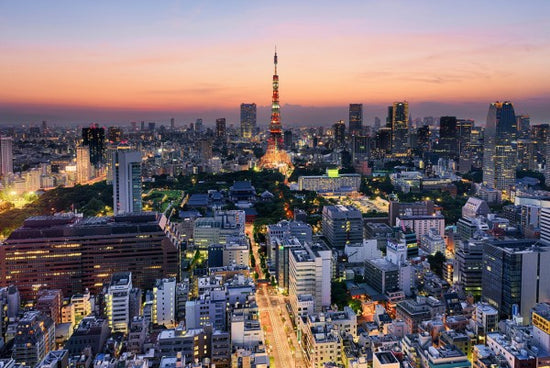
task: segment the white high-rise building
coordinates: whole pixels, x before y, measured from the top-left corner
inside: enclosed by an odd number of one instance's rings
[[[540,214],[540,218],[541,240],[546,244],[550,245],[550,207],[543,207],[545,208],[541,208]]]
[[[154,300],[153,304],[152,317],[154,324],[163,325],[168,328],[173,328],[176,324],[175,314],[176,304],[176,282],[175,278],[165,279],[157,280],[154,288],[153,289]]]
[[[545,181],[547,184],[547,186],[550,182],[550,134],[547,139],[546,146],[546,164],[544,173],[545,177]]]
[[[11,137],[0,137],[0,176],[4,176],[13,173],[13,152],[12,143],[13,141]]]
[[[314,301],[314,311],[321,312],[324,306],[329,308],[331,301],[332,252],[325,243],[315,243],[310,245],[306,244],[302,247],[294,248],[289,250],[289,293],[293,309],[297,316],[298,297],[303,294],[312,294]]]
[[[85,146],[77,146],[76,151],[76,167],[77,171],[76,178],[77,183],[81,184],[85,183],[90,179],[91,175],[91,167],[89,147]]]
[[[141,166],[141,154],[136,151],[131,151],[128,147],[120,146],[113,152],[112,161],[113,183],[113,209],[115,214],[134,212],[141,212],[142,208],[141,195],[142,191]]]
[[[110,283],[105,294],[106,303],[105,304],[105,314],[107,315],[109,326],[113,332],[120,332],[127,333],[130,319],[130,292],[132,288],[132,272],[120,272],[112,275]]]

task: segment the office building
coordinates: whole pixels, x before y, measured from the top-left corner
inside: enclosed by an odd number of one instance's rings
[[[156,355],[166,357],[179,357],[188,362],[192,362],[196,361],[203,362],[207,357],[211,364],[217,367],[228,368],[230,363],[231,341],[229,332],[224,332],[207,327],[194,329],[186,328],[179,326],[175,329],[163,330],[158,334],[156,348]],[[178,366],[174,363],[174,367]]]
[[[344,248],[346,244],[362,243],[363,238],[363,222],[361,212],[356,208],[352,206],[348,206],[338,205],[334,206],[324,206],[322,214],[322,232],[330,244],[334,248]]]
[[[91,177],[92,169],[90,158],[90,152],[88,147],[83,146],[79,145],[76,149],[76,171],[77,169],[76,178],[76,182],[79,184],[86,184]]]
[[[511,186],[515,185],[515,180],[517,161],[516,150],[512,143],[516,140],[517,134],[517,123],[512,102],[498,102],[490,104],[484,136],[483,171],[483,184],[488,187],[509,194]]]
[[[302,342],[305,354],[305,359],[308,367],[317,368],[325,367],[328,362],[342,364],[343,340],[338,330],[337,326],[333,325],[323,313],[318,315],[308,315],[305,319],[301,326]]]
[[[544,147],[545,161],[548,163],[550,163],[550,138],[549,136],[546,142],[546,146]],[[544,174],[546,183],[550,183],[550,164],[546,164]]]
[[[351,149],[352,159],[354,162],[358,161],[362,161],[366,160],[370,158],[371,150],[371,137],[357,134],[352,136],[351,141]]]
[[[459,143],[457,121],[456,117],[452,116],[442,116],[440,119],[440,123],[439,142],[437,151],[444,157],[451,158],[458,158],[458,149]]]
[[[245,212],[241,210],[228,210],[226,211],[218,211],[211,217],[197,218],[194,223],[193,234],[195,248],[206,251],[211,244],[218,244],[225,245],[228,237],[237,238],[244,236],[245,222]]]
[[[300,248],[291,248],[289,256],[289,293],[291,301],[291,305],[296,316],[298,309],[298,296],[304,294],[312,294],[314,301],[314,310],[318,312],[322,311],[324,307],[329,307],[331,302],[332,253],[332,251],[322,242],[310,244],[305,244]]]
[[[541,233],[540,238],[543,243],[547,245],[550,245],[550,207],[543,207],[540,211],[540,225]]]
[[[132,272],[119,272],[112,275],[110,282],[106,288],[105,297],[105,310],[104,312],[107,317],[109,326],[112,332],[118,332],[127,333],[130,320],[130,293],[132,289]]]
[[[482,289],[483,254],[483,244],[478,242],[464,241],[458,241],[455,248],[454,273],[454,284],[459,286],[464,291],[466,295],[472,295],[477,299],[481,297]]]
[[[434,206],[434,202],[430,200],[426,200],[428,201],[410,202],[412,203],[394,201],[390,201],[389,208],[389,226],[396,226],[396,220],[398,216],[402,216],[409,212],[413,215],[432,215],[435,213]]]
[[[87,128],[82,128],[82,137],[83,141],[81,145],[89,147],[89,155],[91,164],[97,167],[100,164],[104,163],[105,155],[105,130],[103,127],[99,127],[96,123]]]
[[[392,140],[392,132],[390,127],[384,127],[377,130],[374,139],[374,146],[373,155],[377,158],[384,158],[391,154]]]
[[[227,138],[226,119],[224,118],[220,118],[216,119],[216,124],[215,135],[216,139],[220,141],[221,142],[225,142],[226,138]]]
[[[122,129],[119,127],[109,127],[107,133],[107,138],[110,144],[117,144],[121,142],[122,140],[122,134],[123,136]]]
[[[445,224],[445,219],[442,214],[438,213],[431,215],[412,215],[412,211],[408,210],[404,215],[397,216],[396,221],[396,226],[403,229],[411,229],[415,234],[418,242],[422,242],[422,237],[432,231],[440,235],[444,234]]]
[[[251,139],[255,135],[257,120],[257,107],[255,103],[248,104],[242,103],[240,107],[241,138],[246,139]]]
[[[438,252],[445,254],[446,248],[446,243],[441,233],[440,235],[439,230],[433,229],[428,229],[428,232],[421,237],[420,244],[421,249],[428,254],[434,254]]]
[[[283,133],[283,140],[285,149],[290,150],[293,146],[293,134],[292,130],[285,130]]]
[[[271,259],[273,265],[275,265],[276,275],[275,274],[279,289],[288,293],[289,287],[289,272],[290,250],[294,248],[301,248],[304,243],[299,241],[297,237],[280,237],[282,238],[275,237],[273,240],[273,252],[275,260]]]
[[[142,194],[141,159],[141,154],[135,151],[131,151],[128,147],[119,146],[113,153],[112,161],[113,181],[113,208],[115,215],[124,213],[141,212],[142,208],[141,194]]]
[[[57,324],[61,323],[61,310],[62,306],[63,298],[61,290],[57,289],[45,289],[39,291],[36,304],[35,309],[41,312],[45,315],[49,317]]]
[[[382,294],[386,293],[386,291],[395,291],[400,289],[399,285],[400,277],[399,266],[391,262],[384,258],[379,258],[365,261],[365,282],[378,292]]]
[[[3,177],[9,174],[13,173],[13,138],[5,136],[0,136],[0,177]]]
[[[253,302],[252,305],[247,305],[240,308],[236,308],[231,311],[230,317],[231,342],[233,347],[239,347],[251,349],[263,343],[263,333],[261,329],[258,307]]]
[[[276,241],[282,241],[294,238],[301,244],[312,241],[312,229],[310,225],[300,221],[295,221],[281,220],[277,224],[267,225],[267,255],[269,260],[276,264],[278,255],[276,252]]]
[[[361,174],[340,174],[337,169],[327,169],[327,173],[325,175],[313,176],[298,176],[298,186],[299,190],[307,190],[325,194],[336,193],[347,193],[359,191],[361,180]]]
[[[93,293],[98,292],[113,273],[124,271],[132,272],[132,281],[134,286],[145,289],[153,287],[156,279],[168,277],[176,277],[178,272],[178,248],[159,225],[160,217],[154,213],[139,213],[111,217],[85,218],[72,214],[32,217],[25,220],[23,226],[15,230],[0,248],[0,259],[6,260],[6,265],[0,269],[0,285],[17,284],[23,299],[27,300],[36,297],[37,288],[62,289],[63,295],[72,295],[85,292],[87,288]]]
[[[531,127],[531,134],[530,136],[534,144],[534,153],[536,157],[536,163],[541,164],[544,162],[547,151],[547,143],[550,137],[550,124],[536,124]]]
[[[12,357],[17,363],[21,363],[33,367],[38,363],[51,351],[55,348],[55,324],[53,320],[39,311],[29,311],[24,314],[22,318],[18,321],[16,329],[16,334],[14,338],[12,353]]]
[[[537,347],[542,348],[542,350],[546,352],[550,352],[550,305],[548,302],[536,304],[531,311],[531,322],[533,326],[533,342]]]
[[[431,319],[437,315],[442,315],[445,311],[445,305],[440,301],[433,297],[427,297],[417,296],[417,299],[407,299],[397,304],[396,313],[397,318],[403,320],[406,326],[406,333],[417,333],[421,322]]]
[[[530,317],[530,308],[537,303],[550,300],[550,284],[544,280],[550,280],[550,268],[543,266],[550,264],[550,247],[536,240],[524,239],[515,239],[513,240],[488,240],[484,242],[482,284],[482,298],[499,310],[501,316],[513,317],[515,310],[527,322]]]
[[[163,325],[168,328],[174,327],[176,323],[176,278],[170,278],[168,279],[157,279],[153,292],[152,324]]]
[[[391,128],[392,138],[391,151],[393,155],[399,157],[408,155],[410,151],[409,132],[409,126],[408,122],[409,116],[409,108],[407,100],[402,102],[394,102],[391,108]]]
[[[368,239],[364,239],[362,243],[350,244],[345,245],[344,253],[347,257],[348,263],[362,263],[370,259],[374,259],[382,257],[382,253],[378,247],[378,240],[373,238]]]
[[[333,125],[333,129],[334,145],[337,148],[341,148],[345,147],[346,142],[345,129],[346,128],[345,123],[343,120],[339,120]]]
[[[356,135],[361,135],[363,128],[363,104],[349,104],[349,132],[351,136]]]
[[[481,216],[485,217],[490,213],[490,209],[486,201],[475,197],[469,197],[466,203],[462,208],[462,217],[467,218],[475,218]]]
[[[86,347],[90,347],[93,355],[102,351],[104,345],[111,332],[109,326],[107,319],[98,318],[94,316],[89,316],[82,319],[65,345],[65,349],[67,349],[71,355],[78,355],[82,353]]]
[[[222,330],[226,330],[226,310],[227,302],[226,289],[222,286],[220,287],[216,287],[202,293],[199,290],[199,298],[194,300],[188,300],[185,305],[185,325],[187,329],[194,329],[204,327],[211,325],[216,329]]]
[[[231,266],[235,265],[242,266],[248,266],[249,262],[249,241],[247,237],[243,236],[239,237],[228,237],[223,247],[222,261],[222,266]]]
[[[480,302],[475,305],[475,310],[472,316],[474,323],[474,331],[480,340],[484,339],[487,334],[498,331],[499,315],[498,310],[489,304]]]

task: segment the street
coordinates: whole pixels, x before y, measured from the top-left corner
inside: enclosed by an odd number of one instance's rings
[[[267,284],[263,283],[257,285],[256,296],[256,300],[259,311],[261,324],[265,334],[265,339],[267,351],[274,361],[273,367],[278,368],[306,368],[302,353],[287,310],[285,298]],[[252,251],[256,260],[259,278],[263,277],[259,265],[258,245],[256,245],[252,236],[252,226],[247,225],[246,232],[250,235]]]

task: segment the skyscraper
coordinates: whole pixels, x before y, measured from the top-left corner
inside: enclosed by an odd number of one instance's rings
[[[105,130],[103,127],[99,127],[96,123],[87,128],[83,128],[82,131],[83,145],[89,147],[90,155],[90,160],[92,164],[96,166],[103,163],[105,151]]]
[[[141,154],[135,151],[131,151],[129,147],[119,146],[113,153],[112,163],[113,179],[113,209],[115,214],[131,212],[141,212],[142,208],[141,195],[141,187],[142,183],[141,174]]]
[[[459,155],[462,156],[464,152],[469,154],[470,150],[472,130],[474,126],[474,121],[467,119],[458,119],[456,125],[457,123],[458,145]]]
[[[344,147],[345,143],[345,124],[343,120],[338,120],[333,126],[333,130],[335,147]]]
[[[257,107],[255,103],[247,104],[242,102],[240,109],[241,134],[243,139],[251,139],[253,135],[256,128],[257,114]]]
[[[484,139],[483,174],[483,184],[489,187],[508,193],[510,188],[515,182],[515,174],[517,163],[516,151],[512,144],[515,140],[517,135],[517,123],[513,106],[511,102],[495,102],[490,105],[486,125]]]
[[[76,160],[77,176],[76,180],[78,184],[86,183],[90,179],[91,173],[91,168],[90,155],[88,147],[78,145],[76,149]]]
[[[442,116],[440,119],[440,129],[439,150],[442,156],[446,157],[451,158],[457,157],[458,153],[458,135],[457,120],[455,116]]]
[[[324,206],[322,213],[322,233],[333,248],[343,248],[347,244],[354,244],[361,243],[363,238],[363,225],[362,214],[357,208],[350,206],[337,205],[335,206]]]
[[[216,119],[216,138],[221,140],[225,139],[226,135],[226,119],[224,118],[220,118]]]
[[[501,315],[509,317],[513,315],[514,304],[519,307],[519,313],[528,321],[530,309],[537,303],[547,301],[550,297],[550,287],[546,281],[550,279],[550,268],[544,267],[550,263],[550,249],[547,244],[535,240],[523,239],[515,240],[487,240],[484,244],[483,255],[482,294],[483,299],[498,309]]]
[[[408,121],[409,109],[407,100],[402,102],[394,102],[391,108],[391,115],[392,143],[392,154],[395,156],[406,156],[409,152],[410,147],[409,140],[409,126]]]
[[[352,136],[351,148],[352,160],[355,161],[359,161],[367,159],[370,157],[371,145],[371,138],[367,136],[359,135]]]
[[[108,141],[115,144],[120,143],[122,138],[122,129],[119,127],[109,127],[108,130]]]
[[[361,134],[363,126],[363,104],[349,104],[349,135],[357,135]]]
[[[13,149],[12,138],[4,136],[5,137],[0,137],[0,176],[4,176],[13,173]]]

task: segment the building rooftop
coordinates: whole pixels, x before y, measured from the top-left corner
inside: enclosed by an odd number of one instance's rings
[[[132,275],[131,272],[117,272],[112,275],[111,279],[110,286],[126,286],[130,284]]]
[[[141,213],[132,213],[106,217],[95,217],[83,218],[74,214],[70,214],[47,216],[37,216],[28,218],[21,227],[15,230],[6,241],[6,245],[22,239],[52,238],[69,237],[87,237],[108,236],[114,234],[125,234],[140,233],[163,232],[162,228],[159,225],[159,215],[154,212],[143,212]]]
[[[382,352],[378,352],[374,353],[374,354],[382,364],[394,364],[399,362],[392,352],[388,351],[380,351]]]
[[[373,265],[377,268],[385,272],[395,271],[399,271],[399,266],[389,261],[385,258],[377,258],[379,259],[366,260]]]
[[[541,317],[545,318],[545,319],[550,321],[550,303],[546,302],[547,303],[541,303],[537,304],[532,308],[532,312],[536,313]]]

